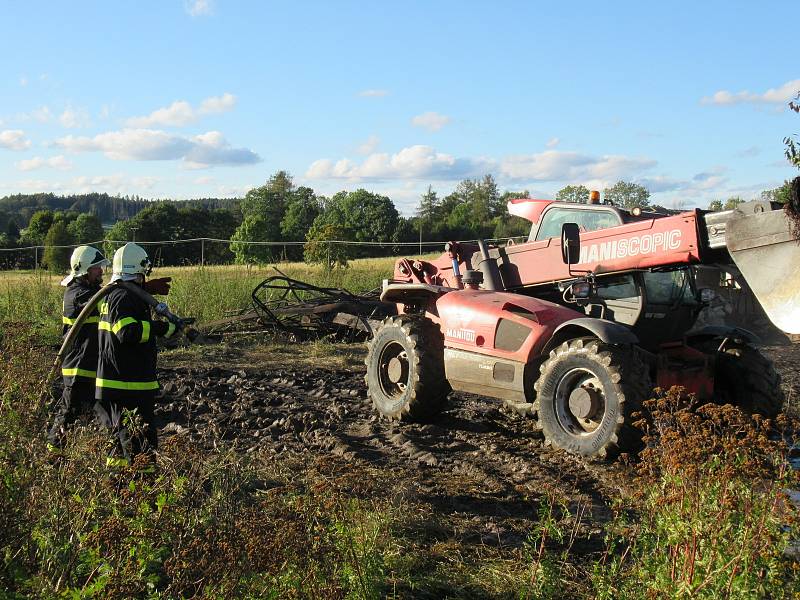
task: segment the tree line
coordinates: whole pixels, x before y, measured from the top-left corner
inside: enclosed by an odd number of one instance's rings
[[[67,269],[71,248],[56,248],[105,240],[167,242],[147,248],[157,265],[247,263],[264,263],[280,260],[302,260],[327,263],[330,267],[347,264],[349,259],[399,253],[399,243],[427,241],[527,236],[531,223],[507,213],[507,200],[530,195],[527,190],[501,192],[492,175],[461,181],[451,193],[441,197],[430,186],[420,199],[413,217],[402,217],[389,197],[363,189],[324,196],[305,186],[296,186],[288,172],[278,171],[262,186],[250,190],[242,199],[201,199],[189,201],[146,201],[139,198],[116,198],[101,194],[61,197],[45,194],[24,197],[19,195],[0,199],[0,249],[42,245],[47,247],[42,256],[30,252],[0,253],[0,268],[31,268],[37,263],[59,273]],[[639,207],[662,212],[668,209],[651,203],[649,190],[636,183],[621,181],[603,190],[602,201],[626,208]],[[557,192],[555,200],[582,203],[588,202],[590,190],[581,185],[568,185]],[[48,207],[33,211],[23,228],[19,223],[22,217],[8,218],[13,206],[37,207],[43,203]],[[789,192],[789,184],[762,193],[763,198],[784,202]],[[710,210],[734,209],[742,198],[711,201]],[[231,243],[168,243],[192,238],[217,238]],[[104,226],[102,216],[110,210],[125,213],[110,226]],[[370,242],[369,246],[335,244],[331,241]],[[116,248],[108,243],[104,251],[110,255]],[[274,245],[253,245],[248,242],[270,242]],[[287,244],[303,240],[304,245]]]

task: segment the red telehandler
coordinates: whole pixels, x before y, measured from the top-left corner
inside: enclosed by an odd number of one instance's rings
[[[440,259],[429,261],[404,258],[397,261],[392,279],[384,281],[381,300],[397,304],[399,316],[387,318],[369,344],[366,381],[370,398],[380,414],[393,419],[429,420],[442,410],[451,389],[501,399],[518,412],[536,418],[548,444],[584,456],[611,457],[619,451],[634,450],[640,442],[632,415],[655,387],[679,385],[703,398],[733,403],[750,412],[776,417],[784,403],[779,377],[770,361],[757,350],[758,338],[745,329],[719,326],[693,328],[697,315],[710,300],[711,290],[696,289],[694,268],[713,264],[747,282],[773,324],[788,334],[800,334],[800,248],[784,209],[767,201],[753,201],[726,212],[691,211],[664,214],[597,203],[579,204],[521,198],[508,203],[509,212],[533,223],[527,242],[517,244],[449,243]]]

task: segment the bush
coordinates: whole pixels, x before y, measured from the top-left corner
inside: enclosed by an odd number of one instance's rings
[[[792,537],[798,533],[796,512],[786,498],[784,490],[796,485],[798,479],[787,461],[787,447],[770,422],[746,414],[731,405],[700,404],[676,387],[646,403],[642,424],[647,445],[640,462],[640,492],[637,499],[640,521],[629,523],[623,510],[608,531],[606,555],[593,571],[598,598],[628,597],[671,598],[684,595],[696,598],[744,597],[792,598],[800,589],[793,562],[783,555]]]
[[[133,472],[108,472],[101,463],[107,436],[90,428],[77,427],[70,436],[63,460],[52,465],[44,455],[42,435],[47,414],[39,398],[47,364],[33,344],[29,327],[3,328],[0,351],[8,360],[0,361],[0,588],[6,598],[113,598],[244,597],[377,598],[383,593],[384,561],[393,515],[391,504],[360,498],[351,491],[365,488],[364,474],[351,474],[333,461],[277,466],[271,456],[241,455],[232,450],[204,451],[180,435],[162,443],[158,476],[141,476]]]
[[[69,247],[74,241],[63,221],[56,221],[50,228],[44,240],[45,247],[43,260],[49,271],[55,273],[63,273],[70,269],[69,260],[73,249]]]

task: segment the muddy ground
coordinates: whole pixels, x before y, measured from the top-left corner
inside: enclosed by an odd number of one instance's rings
[[[366,396],[363,365],[337,369],[298,365],[295,361],[264,362],[242,367],[242,362],[217,354],[212,365],[193,359],[192,366],[181,366],[181,361],[169,361],[175,365],[160,372],[164,396],[157,410],[161,437],[181,435],[206,448],[230,445],[245,453],[263,451],[295,460],[334,456],[353,471],[379,469],[396,473],[396,487],[384,493],[406,497],[427,507],[437,526],[431,541],[456,540],[459,549],[493,546],[499,549],[519,549],[537,521],[540,500],[550,492],[565,501],[573,514],[583,513],[572,552],[589,556],[603,549],[602,525],[611,515],[611,505],[620,495],[631,492],[634,469],[619,462],[612,464],[583,460],[546,447],[531,421],[510,412],[497,402],[454,392],[444,413],[431,424],[393,423],[378,418]],[[787,400],[796,409],[800,399],[800,344],[765,349],[782,373]],[[223,364],[238,364],[232,369]]]

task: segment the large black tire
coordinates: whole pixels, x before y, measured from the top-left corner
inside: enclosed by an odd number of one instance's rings
[[[777,417],[783,408],[784,396],[781,386],[781,379],[772,362],[754,347],[743,344],[734,344],[715,354],[715,401],[734,405],[751,414],[759,414],[771,419]]]
[[[367,371],[365,377],[369,397],[380,414],[391,419],[425,421],[437,416],[443,409],[451,389],[445,377],[443,337],[438,326],[428,319],[415,315],[402,315],[386,319],[369,343],[366,361]]]
[[[622,451],[637,451],[641,445],[641,431],[633,426],[634,416],[652,390],[649,371],[634,347],[611,346],[595,339],[576,339],[564,343],[552,351],[540,368],[540,375],[535,384],[537,394],[534,406],[546,444],[583,456],[611,459]]]

